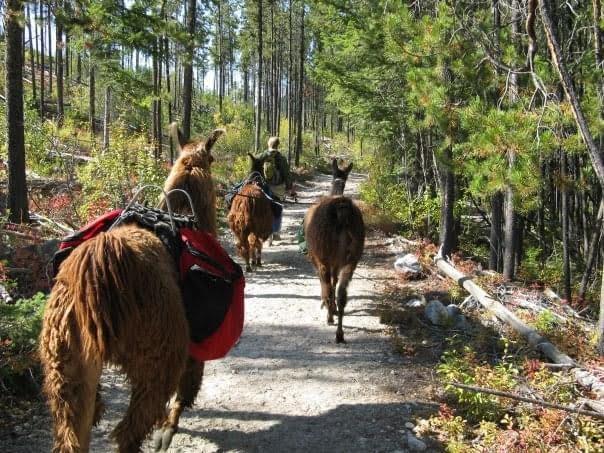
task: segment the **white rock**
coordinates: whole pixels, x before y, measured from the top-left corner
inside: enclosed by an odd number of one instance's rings
[[[410,450],[415,451],[425,451],[427,447],[425,443],[421,440],[419,439],[409,432],[407,434],[407,443]]]
[[[448,325],[450,322],[450,318],[449,313],[447,309],[440,301],[436,300],[432,300],[426,305],[425,312],[425,316],[429,319],[432,324],[444,326]]]
[[[425,305],[425,301],[421,299],[412,299],[408,301],[407,301],[405,305],[408,307],[413,308],[417,308],[422,307]]]
[[[421,265],[419,262],[417,257],[413,254],[408,254],[397,258],[394,264],[395,270],[401,273],[417,274],[421,272]]]
[[[410,422],[406,422],[405,425],[405,427],[411,430],[412,430],[416,427],[415,426],[414,424]]]

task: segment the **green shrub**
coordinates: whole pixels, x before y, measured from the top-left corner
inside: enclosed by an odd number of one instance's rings
[[[42,319],[47,296],[41,293],[37,293],[30,299],[20,299],[13,305],[0,304],[0,378],[5,386],[10,390],[19,391],[18,387],[24,375],[29,374],[30,369],[37,367],[37,357],[36,353],[39,336],[42,324]]]
[[[152,148],[147,142],[144,134],[131,134],[124,125],[114,124],[112,128],[112,133],[109,148],[104,152],[95,148],[92,153],[94,160],[80,169],[79,178],[82,184],[83,203],[80,209],[80,215],[85,218],[90,218],[103,212],[109,208],[122,206],[131,199],[136,188],[145,185],[152,185],[163,186],[168,170],[167,165],[155,159]],[[149,200],[157,200],[158,193],[149,190],[144,197]]]

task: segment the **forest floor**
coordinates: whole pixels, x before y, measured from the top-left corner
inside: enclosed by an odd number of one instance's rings
[[[402,356],[396,350],[391,328],[380,323],[380,315],[388,307],[383,293],[396,277],[392,264],[396,255],[402,253],[391,240],[378,231],[369,231],[363,258],[356,271],[349,290],[349,300],[344,319],[345,344],[335,344],[335,327],[326,324],[326,311],[320,309],[320,284],[311,263],[297,249],[296,234],[307,208],[321,195],[329,191],[330,177],[320,175],[298,187],[298,202],[285,207],[281,240],[264,249],[264,267],[246,277],[246,324],[240,342],[225,359],[209,362],[201,391],[194,407],[182,415],[179,432],[174,437],[170,451],[191,452],[239,451],[396,452],[408,451],[408,437],[416,420],[438,412],[435,391],[430,383],[438,357],[428,344],[420,355]],[[103,376],[103,396],[107,410],[99,426],[94,429],[91,451],[101,452],[114,450],[108,436],[125,411],[129,396],[127,383],[116,370],[106,369]],[[51,442],[50,419],[40,407],[39,413],[29,417],[26,424],[15,427],[10,435],[0,439],[4,451],[23,452],[49,451]],[[345,191],[349,194],[356,194],[363,177],[351,174]],[[436,440],[423,438],[429,451],[439,451],[443,448]],[[146,442],[144,451],[152,451],[151,442]]]

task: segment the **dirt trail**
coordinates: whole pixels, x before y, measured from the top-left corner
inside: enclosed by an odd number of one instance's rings
[[[320,286],[312,266],[298,251],[295,235],[307,208],[319,196],[328,191],[330,177],[320,176],[300,187],[298,203],[285,206],[282,239],[264,250],[264,268],[246,277],[246,323],[244,333],[238,345],[225,359],[208,363],[202,390],[193,409],[185,412],[170,451],[191,452],[282,452],[303,451],[326,452],[386,452],[407,451],[407,423],[434,410],[434,404],[422,402],[426,396],[421,380],[430,371],[396,353],[378,317],[380,286],[391,277],[391,253],[384,244],[384,238],[369,234],[366,251],[351,283],[344,322],[346,345],[335,344],[335,326],[326,325],[326,311],[320,309]],[[99,427],[94,429],[92,451],[110,451],[114,448],[108,441],[108,435],[125,409],[128,396],[123,378],[113,370],[103,373],[104,397],[108,409]],[[14,438],[8,451],[47,451],[50,444],[48,417],[44,416],[38,422],[41,426],[36,432]],[[345,193],[357,193],[360,176],[351,175]],[[144,451],[152,451],[148,442]],[[438,447],[430,444],[429,451]]]

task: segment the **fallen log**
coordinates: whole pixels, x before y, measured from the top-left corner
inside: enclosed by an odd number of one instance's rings
[[[499,319],[509,325],[526,339],[531,346],[542,353],[555,363],[572,364],[576,364],[572,358],[558,350],[554,345],[534,329],[528,326],[500,303],[487,293],[470,278],[456,269],[441,256],[437,255],[435,258],[436,265],[443,273],[454,280],[476,298],[480,304],[490,311]]]
[[[577,363],[570,357],[562,352],[553,344],[534,329],[527,325],[479,286],[468,276],[459,271],[444,258],[439,253],[434,259],[437,268],[448,277],[454,280],[465,289],[485,308],[492,313],[500,320],[508,325],[525,338],[529,345],[546,356],[556,364],[569,365],[573,367],[570,371],[574,374],[575,380],[581,385],[598,395],[599,399],[604,399],[604,382],[587,370],[578,367]]]
[[[521,396],[510,392],[506,392],[487,388],[452,382],[447,382],[446,385],[455,387],[474,392],[489,394],[501,397],[515,400],[525,402],[543,407],[547,407],[588,416],[602,420],[604,420],[604,413],[593,410],[588,410],[560,404],[543,401]],[[583,402],[582,405],[587,403]]]

